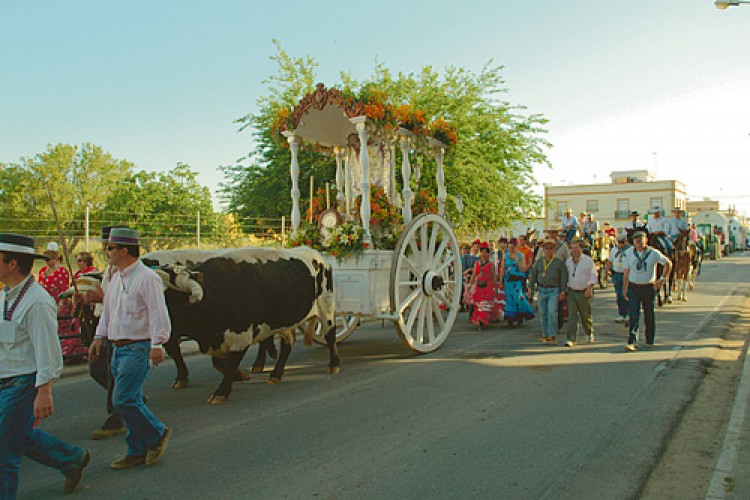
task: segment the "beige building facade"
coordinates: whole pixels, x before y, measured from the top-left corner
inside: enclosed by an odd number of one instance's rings
[[[601,222],[610,222],[614,227],[621,228],[629,220],[630,211],[638,211],[643,219],[649,212],[657,209],[662,211],[662,216],[669,216],[673,206],[686,210],[687,199],[685,185],[681,182],[674,180],[655,180],[652,174],[644,170],[625,171],[611,172],[611,183],[561,186],[545,186],[545,219],[547,226],[558,226],[566,208],[570,207],[574,216],[578,217],[581,212],[590,213]]]

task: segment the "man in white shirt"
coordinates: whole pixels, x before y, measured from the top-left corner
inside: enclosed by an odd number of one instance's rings
[[[161,278],[139,259],[139,236],[137,231],[124,228],[112,228],[107,247],[109,264],[117,268],[105,295],[102,315],[96,332],[96,336],[90,347],[90,355],[95,359],[100,353],[103,338],[108,338],[114,346],[111,365],[115,381],[113,399],[115,409],[123,419],[128,430],[126,435],[127,449],[126,455],[110,464],[112,470],[126,469],[142,464],[151,465],[161,458],[171,435],[171,429],[162,423],[143,402],[142,387],[149,370],[149,360],[156,366],[164,360],[162,345],[168,341],[171,333],[171,326],[164,296]]]
[[[47,258],[34,252],[34,239],[24,235],[6,233],[0,235],[0,279],[5,285],[0,294],[0,300],[3,304],[3,313],[0,317],[0,499],[16,499],[21,461],[24,455],[44,465],[58,469],[65,476],[64,493],[70,493],[75,489],[91,457],[88,450],[68,444],[33,426],[35,419],[43,419],[53,414],[52,384],[62,373],[63,363],[60,343],[57,333],[57,310],[54,300],[34,279],[31,271],[34,260]]]
[[[646,245],[646,236],[644,232],[636,232],[633,237],[634,245],[632,249],[626,252],[623,280],[623,292],[629,303],[630,326],[628,339],[625,349],[629,351],[635,351],[638,347],[637,343],[639,330],[640,316],[640,309],[643,308],[644,317],[646,328],[646,347],[653,347],[655,339],[655,318],[654,307],[656,292],[664,283],[665,279],[671,271],[672,265],[671,261],[658,250]],[[658,263],[664,266],[662,277],[657,278],[656,273]]]
[[[596,237],[599,230],[599,223],[594,218],[593,214],[589,213],[586,217],[585,221],[582,225],[582,235],[588,243],[589,247],[593,249],[594,245],[594,238]]]
[[[572,211],[570,208],[566,208],[563,216],[561,220],[561,226],[562,234],[566,242],[570,242],[575,236],[577,231],[579,227],[579,222],[576,217],[572,215]]]
[[[672,245],[667,236],[667,229],[669,224],[667,220],[661,217],[661,211],[658,209],[653,212],[646,225],[646,228],[650,234],[654,234],[664,252],[670,253],[672,250]]]
[[[571,243],[571,257],[567,259],[566,264],[568,275],[568,292],[567,296],[568,316],[568,327],[566,347],[572,347],[576,344],[579,319],[590,343],[594,341],[594,332],[591,305],[594,287],[597,282],[597,278],[593,259],[583,253],[581,239],[574,239]]]
[[[610,249],[609,257],[606,265],[612,274],[616,295],[618,311],[618,315],[614,322],[623,322],[627,321],[628,311],[628,305],[627,300],[623,293],[623,283],[625,252],[631,247],[627,242],[627,234],[623,232],[618,235],[618,241],[616,246]]]

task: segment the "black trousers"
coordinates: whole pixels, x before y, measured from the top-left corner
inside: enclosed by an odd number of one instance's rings
[[[643,309],[645,328],[645,338],[647,344],[653,344],[655,339],[655,311],[654,313],[656,292],[652,284],[646,285],[636,285],[629,282],[628,287],[629,315],[630,325],[628,343],[631,344],[637,343],[640,323],[640,310]]]
[[[102,387],[107,391],[107,409],[108,417],[102,428],[108,429],[121,427],[123,424],[121,417],[115,411],[112,399],[114,388],[114,379],[111,369],[111,363],[113,348],[111,342],[107,339],[102,339],[102,345],[100,355],[94,360],[90,360],[89,365],[90,376]]]

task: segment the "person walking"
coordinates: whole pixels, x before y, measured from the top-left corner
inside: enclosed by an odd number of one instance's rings
[[[545,343],[556,343],[558,327],[557,318],[558,303],[561,295],[565,298],[565,291],[567,287],[568,275],[565,263],[555,255],[556,241],[548,239],[543,242],[543,257],[534,262],[530,272],[527,290],[529,300],[533,303],[535,293],[538,289],[538,305],[541,322],[542,334],[539,341]]]
[[[606,265],[608,270],[611,272],[615,289],[618,312],[618,315],[614,321],[619,323],[623,323],[627,321],[628,313],[628,304],[627,299],[623,292],[623,278],[625,266],[626,251],[631,247],[627,242],[627,235],[623,232],[618,237],[618,244],[610,250],[608,260]]]
[[[477,330],[481,330],[483,326],[489,326],[492,319],[493,309],[495,302],[495,285],[497,278],[494,264],[490,258],[490,248],[487,242],[483,242],[480,248],[480,258],[476,263],[469,284],[469,289],[473,291],[472,301],[474,305],[474,309],[471,316],[470,321],[477,326]]]
[[[91,357],[99,357],[103,338],[108,338],[114,346],[111,365],[114,378],[113,404],[115,409],[125,422],[127,450],[125,456],[111,463],[110,467],[115,470],[126,469],[142,464],[151,465],[157,462],[165,452],[172,430],[159,420],[144,403],[142,387],[149,370],[149,360],[156,366],[164,359],[162,345],[169,340],[171,326],[160,277],[139,259],[139,234],[136,230],[124,228],[112,228],[107,247],[108,263],[119,270],[113,276],[104,298],[102,315],[90,351]]]
[[[525,280],[527,276],[528,268],[525,257],[517,248],[517,240],[511,239],[508,244],[508,249],[504,257],[501,261],[500,275],[503,281],[500,288],[505,294],[505,302],[504,318],[508,325],[512,327],[515,322],[520,326],[526,320],[534,318],[534,310],[528,302],[525,289]]]
[[[671,271],[672,265],[671,261],[658,250],[647,245],[645,232],[635,232],[633,239],[635,245],[626,254],[626,258],[624,262],[623,287],[623,293],[629,302],[629,334],[625,349],[629,351],[635,351],[638,347],[638,337],[640,322],[640,310],[642,306],[644,316],[646,347],[653,347],[655,339],[655,315],[654,310],[656,291],[661,287]],[[663,275],[657,279],[656,272],[657,264],[661,264],[663,268]]]
[[[113,348],[109,339],[102,338],[99,356],[93,358],[89,356],[89,373],[91,378],[107,391],[106,407],[107,411],[107,417],[102,425],[91,433],[91,439],[98,440],[125,433],[126,429],[121,416],[116,412],[113,403],[114,379],[111,368],[111,363]],[[96,324],[95,331],[102,312],[102,304],[107,289],[117,269],[110,264],[107,264],[102,274],[102,280],[98,290],[86,292],[83,297],[83,304],[88,307],[94,306],[93,314]],[[112,226],[104,226],[101,231],[102,252],[107,256],[107,245]]]
[[[57,333],[56,305],[51,295],[35,281],[31,271],[34,259],[46,259],[45,255],[35,254],[33,238],[24,235],[5,233],[0,235],[0,281],[6,285],[0,292],[0,300],[3,304],[3,315],[0,321],[0,499],[15,499],[17,495],[20,465],[23,455],[42,464],[58,469],[65,477],[63,492],[70,493],[76,488],[90,459],[90,452],[83,448],[71,445],[34,427],[34,420],[49,417],[54,411],[52,384],[61,375],[63,364],[62,353]]]
[[[594,287],[598,283],[593,259],[583,253],[583,245],[581,239],[574,239],[571,243],[571,257],[565,262],[568,273],[568,285],[567,304],[569,314],[566,347],[573,347],[577,341],[577,334],[579,319],[589,342],[594,342],[594,331],[591,307]]]

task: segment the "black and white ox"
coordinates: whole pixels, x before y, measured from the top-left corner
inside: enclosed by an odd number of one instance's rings
[[[304,328],[305,344],[311,345],[313,333],[318,325],[324,332],[330,355],[327,373],[338,373],[340,362],[335,341],[334,298],[331,268],[317,251],[305,247],[285,250],[245,247],[236,249],[155,251],[142,256],[143,262],[161,275],[165,285],[165,297],[172,325],[171,339],[164,347],[176,363],[178,374],[175,383],[187,383],[188,373],[179,346],[180,337],[184,336],[197,341],[202,352],[211,356],[213,364],[223,375],[222,381],[209,399],[210,404],[221,404],[227,401],[233,382],[242,378],[239,364],[249,346],[260,342],[261,346],[254,368],[265,361],[265,350],[273,348],[273,336],[281,336],[281,351],[270,377],[269,383],[280,383],[297,329]]]

